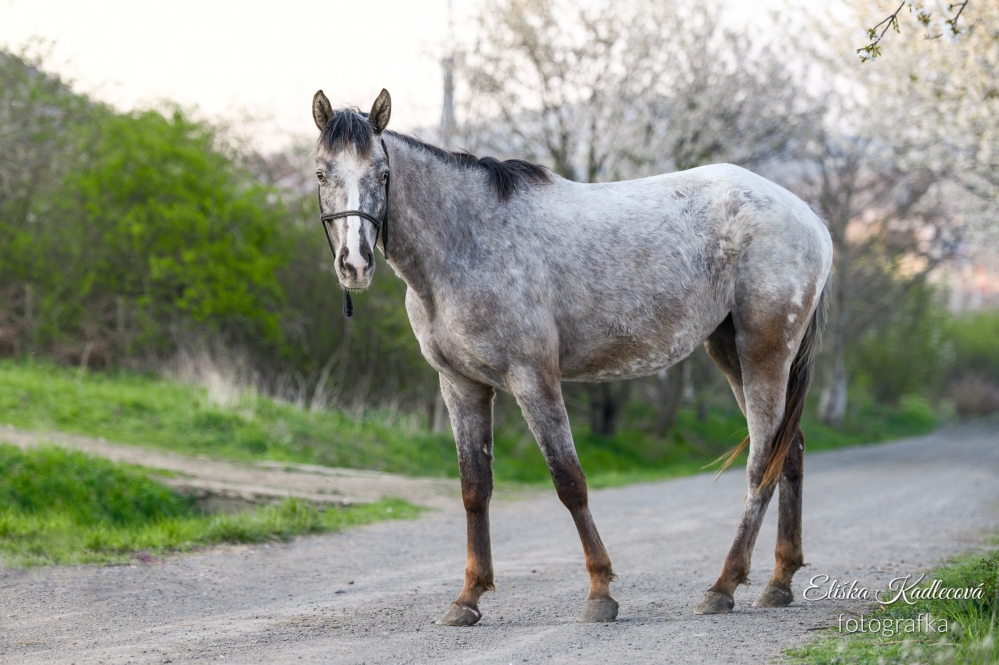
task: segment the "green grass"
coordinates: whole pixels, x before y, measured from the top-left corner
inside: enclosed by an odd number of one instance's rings
[[[133,372],[87,373],[78,379],[77,372],[47,362],[0,360],[0,422],[31,430],[60,431],[105,438],[116,442],[154,446],[184,453],[245,460],[264,459],[379,470],[415,475],[458,475],[453,442],[446,436],[429,433],[387,413],[370,414],[359,421],[338,411],[312,412],[263,398],[248,395],[232,408],[221,407],[210,402],[206,389],[153,375]]]
[[[697,473],[743,439],[748,432],[745,419],[739,410],[716,407],[709,411],[705,420],[700,420],[693,409],[681,409],[675,425],[665,438],[641,429],[622,429],[612,438],[595,435],[585,426],[573,426],[574,439],[580,460],[592,487],[620,486],[629,483],[651,481]],[[919,398],[905,398],[897,407],[891,408],[866,400],[860,401],[839,430],[822,424],[814,416],[815,404],[809,404],[802,424],[808,451],[812,452],[924,434],[934,430],[938,420],[927,402]],[[511,427],[498,430],[496,437],[494,467],[498,479],[526,482],[546,482],[548,474],[543,458],[524,424],[517,432]],[[655,422],[655,414],[649,406],[634,402],[629,408],[628,420],[638,424]],[[744,465],[746,452],[734,465]]]
[[[206,389],[151,375],[123,371],[83,374],[42,361],[0,360],[0,422],[31,430],[55,430],[105,438],[117,442],[153,446],[185,453],[246,460],[263,459],[380,470],[413,475],[457,477],[458,469],[453,442],[448,435],[428,433],[415,419],[386,412],[369,412],[360,420],[339,411],[310,412],[260,397],[246,396],[234,407],[224,408],[210,402]],[[745,420],[735,407],[715,406],[702,422],[692,409],[682,409],[675,428],[664,438],[648,432],[655,415],[650,406],[634,402],[625,420],[636,425],[610,438],[593,435],[585,425],[573,425],[578,455],[593,487],[667,478],[696,472],[746,436]],[[925,402],[914,397],[893,408],[860,401],[840,430],[823,426],[809,416],[816,411],[810,404],[803,426],[810,451],[885,440],[929,432],[937,425],[934,414]],[[496,428],[494,472],[498,482],[550,483],[545,462],[519,414]]]
[[[199,510],[193,500],[179,496],[140,469],[56,447],[35,448],[26,451],[0,443],[0,553],[6,566],[89,563],[117,563],[222,543],[255,543],[288,539],[300,535],[325,532],[386,519],[410,518],[421,510],[400,500],[386,499],[375,503],[340,509],[319,509],[301,500],[287,499],[282,504],[233,515],[206,515]]]
[[[983,599],[937,600],[918,600],[913,606],[901,601],[870,612],[866,617],[883,626],[887,620],[890,629],[873,632],[840,633],[838,624],[810,644],[786,651],[788,662],[815,665],[869,665],[895,663],[955,663],[973,665],[999,663],[999,586],[996,581],[999,570],[999,551],[987,556],[965,556],[934,572],[931,579],[940,579],[943,587],[974,588],[981,584],[983,589]],[[920,615],[929,615],[937,629],[944,620],[948,629],[944,632],[894,630],[910,621],[918,621]]]

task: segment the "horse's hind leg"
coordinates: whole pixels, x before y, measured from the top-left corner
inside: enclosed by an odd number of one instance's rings
[[[492,466],[492,451],[493,447],[492,418],[493,388],[472,382],[457,383],[441,375],[442,394],[450,414],[458,452],[463,503],[466,511],[467,531],[467,557],[463,589],[446,613],[436,622],[441,625],[466,626],[475,624],[482,617],[476,602],[486,590],[494,588],[488,510],[493,485]]]
[[[736,327],[743,323],[743,328],[735,337],[740,363],[744,404],[750,436],[750,450],[747,466],[748,496],[736,537],[725,560],[720,576],[707,592],[695,610],[697,614],[728,613],[734,606],[734,592],[739,585],[748,581],[752,553],[766,509],[773,494],[774,484],[763,485],[763,479],[776,433],[784,413],[790,362],[795,350],[788,348],[787,339],[798,339],[798,330],[769,329],[765,326],[751,326],[737,320]]]
[[[579,621],[584,622],[613,622],[617,617],[618,603],[610,596],[610,583],[614,577],[610,558],[596,528],[588,506],[588,494],[586,481],[574,448],[568,418],[562,397],[560,382],[556,370],[548,376],[528,371],[510,372],[509,380],[511,391],[515,396],[547,462],[559,498],[568,509],[574,521],[583,546],[590,585],[585,607]]]
[[[785,459],[779,483],[778,532],[775,554],[776,562],[774,572],[766,587],[754,603],[754,607],[785,607],[792,602],[791,580],[796,571],[804,566],[802,546],[802,491],[804,444],[804,433],[799,429],[796,438]]]
[[[776,562],[774,573],[767,586],[754,603],[754,607],[784,607],[792,602],[791,580],[795,572],[803,566],[802,539],[802,491],[804,436],[799,428],[797,439],[789,450],[783,465],[779,485],[778,539],[775,552]],[[705,342],[706,350],[728,379],[740,407],[745,412],[741,367],[736,344],[736,333],[732,317],[730,314]]]

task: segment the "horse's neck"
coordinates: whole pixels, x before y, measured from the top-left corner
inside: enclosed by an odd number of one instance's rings
[[[458,240],[469,232],[468,225],[479,212],[475,192],[479,189],[473,180],[474,174],[456,165],[446,163],[422,149],[389,134],[385,138],[390,157],[391,171],[388,257],[393,269],[427,305],[432,305],[435,286],[445,275],[453,273],[454,265],[462,263],[462,257],[457,255],[467,245]]]

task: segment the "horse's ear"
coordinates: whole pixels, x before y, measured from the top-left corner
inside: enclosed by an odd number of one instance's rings
[[[333,115],[332,107],[328,99],[321,89],[315,93],[312,104],[312,110],[314,121],[321,132]]]
[[[376,134],[379,134],[386,128],[390,118],[391,110],[391,99],[387,89],[382,89],[372,106],[368,119]]]

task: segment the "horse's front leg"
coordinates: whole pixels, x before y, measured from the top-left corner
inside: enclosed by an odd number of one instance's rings
[[[492,466],[493,435],[492,430],[492,407],[495,390],[491,387],[469,381],[453,381],[442,375],[440,379],[443,398],[448,408],[456,442],[459,462],[462,493],[467,523],[467,557],[463,589],[446,613],[438,620],[437,624],[455,626],[469,626],[478,622],[481,617],[477,602],[486,589],[494,589],[488,510],[493,485]]]
[[[579,620],[583,622],[613,622],[617,617],[618,603],[610,596],[610,582],[615,578],[610,558],[596,528],[588,506],[588,493],[585,477],[578,460],[573,443],[569,423],[562,396],[560,381],[556,370],[547,375],[541,371],[511,372],[509,379],[511,391],[515,396],[547,462],[559,498],[571,513],[583,546],[590,583],[586,604]]]

